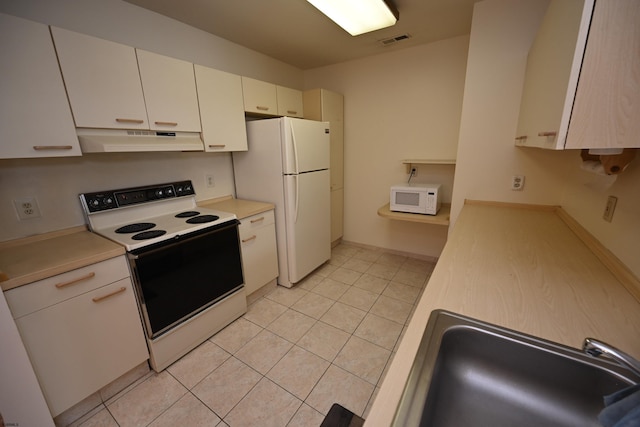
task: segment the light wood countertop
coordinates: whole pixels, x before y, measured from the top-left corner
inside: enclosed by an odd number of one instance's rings
[[[73,228],[16,240],[0,243],[0,268],[6,277],[0,284],[3,291],[102,261],[121,255],[125,253],[124,247],[88,231],[85,226]]]
[[[431,311],[444,309],[580,349],[585,337],[598,338],[640,359],[640,303],[567,225],[553,208],[538,210],[483,204],[465,204],[417,307],[366,421],[365,426],[390,426]]]
[[[269,203],[232,198],[231,196],[221,198],[197,202],[198,206],[214,209],[227,212],[234,213],[240,220],[275,208],[275,205]]]

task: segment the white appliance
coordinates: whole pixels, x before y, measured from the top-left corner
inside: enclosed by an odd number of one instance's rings
[[[440,194],[441,184],[406,183],[392,186],[390,193],[390,210],[394,211],[423,214],[436,215],[441,206]]]
[[[330,219],[330,183],[329,164],[330,160],[329,123],[284,117],[271,119],[256,120],[247,122],[248,152],[233,152],[233,162],[237,197],[273,203],[275,207],[276,234],[279,269],[278,283],[286,287],[291,287],[329,259],[331,254]]]
[[[197,206],[192,181],[180,181],[80,194],[80,200],[87,223],[92,231],[125,247],[149,349],[151,367],[159,372],[244,314],[247,309],[238,226],[239,222],[235,214]]]

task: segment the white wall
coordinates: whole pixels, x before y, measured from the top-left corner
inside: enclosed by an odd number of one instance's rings
[[[532,41],[547,3],[534,0],[487,0],[475,4],[467,67],[452,208],[452,222],[456,220],[465,199],[490,200],[521,203],[560,205],[603,243],[640,278],[640,199],[638,191],[640,182],[640,167],[638,159],[611,185],[610,178],[582,172],[579,150],[554,151],[513,147],[528,49]],[[619,196],[619,204],[611,224],[601,218],[609,194]],[[510,191],[511,175],[526,175],[524,192]]]
[[[231,155],[219,153],[129,153],[125,154],[99,153],[70,158],[0,160],[0,241],[8,240],[85,224],[78,196],[81,193],[191,179],[199,200],[235,194]],[[13,199],[35,195],[43,217],[19,221],[12,203]],[[205,178],[207,174],[214,175],[215,186],[211,188],[206,187]]]
[[[413,158],[455,158],[461,109],[468,42],[468,36],[463,36],[417,47],[390,51],[375,56],[311,70],[305,71],[305,89],[321,87],[344,94],[345,100],[345,211],[344,240],[428,256],[438,257],[446,240],[447,227],[388,220],[377,216],[377,209],[389,201],[389,190],[391,185],[404,182],[408,179],[402,160]],[[444,183],[445,200],[450,202],[453,180],[454,166],[425,166],[418,169],[418,176],[411,181]]]

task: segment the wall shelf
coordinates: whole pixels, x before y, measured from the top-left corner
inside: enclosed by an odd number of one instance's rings
[[[456,165],[456,159],[406,159],[401,162],[406,165],[407,173],[410,173],[413,165]]]
[[[377,212],[379,216],[390,219],[395,220],[405,221],[448,226],[450,223],[450,211],[451,207],[450,204],[442,204],[440,209],[437,215],[428,215],[411,213],[395,212],[390,210],[390,203],[388,203],[379,208]]]

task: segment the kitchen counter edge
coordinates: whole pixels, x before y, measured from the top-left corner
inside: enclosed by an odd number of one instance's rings
[[[84,225],[0,243],[0,269],[5,280],[0,283],[3,292],[18,287],[119,256],[125,253],[124,247],[88,231]]]
[[[237,199],[230,196],[220,198],[212,199],[197,202],[197,205],[203,207],[233,213],[241,220],[250,216],[256,215],[271,210],[276,207],[271,203],[241,199]]]
[[[444,309],[577,348],[586,336],[594,336],[639,357],[640,343],[635,340],[640,333],[640,304],[631,291],[627,289],[566,221],[558,207],[519,206],[501,203],[467,201],[422,295],[374,402],[366,418],[365,427],[391,426],[431,311]],[[568,250],[575,251],[570,258],[566,256]]]

